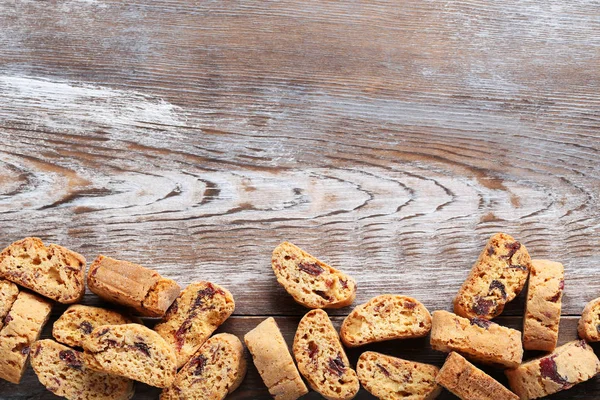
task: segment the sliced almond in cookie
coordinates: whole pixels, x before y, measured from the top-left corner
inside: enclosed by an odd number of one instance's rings
[[[293,353],[300,372],[307,380],[312,388],[329,400],[339,400],[352,399],[357,393],[360,386],[356,373],[351,367],[338,335],[325,311],[318,309],[309,312],[303,317],[298,326],[293,343]]]
[[[82,353],[49,339],[36,341],[31,349],[31,364],[35,373],[42,384],[55,395],[74,400],[94,400],[98,399],[111,400],[129,400],[134,394],[133,380],[92,370],[84,365]]]
[[[106,309],[77,304],[69,307],[54,324],[52,334],[57,341],[73,347],[81,347],[84,337],[89,335],[96,327],[104,325],[111,325],[126,324],[134,322],[129,318],[115,311]]]
[[[437,397],[443,389],[434,381],[439,369],[435,366],[401,359],[374,352],[368,351],[361,354],[357,364],[357,374],[363,387],[377,398],[386,400],[401,399],[424,400],[431,400]]]
[[[524,288],[531,266],[531,259],[525,246],[509,235],[499,232],[491,237],[472,268],[470,273],[460,289],[454,300],[454,313],[466,318],[480,318],[489,320],[501,314],[506,304],[514,299]]]
[[[340,331],[341,339],[346,346],[355,347],[370,343],[394,339],[414,338],[426,336],[431,328],[431,316],[423,304],[413,298],[405,296],[388,294],[375,297],[366,303],[358,306],[345,318]]]
[[[155,326],[155,331],[174,347],[177,357],[177,364],[178,368],[184,365],[189,359],[210,336],[233,312],[235,308],[234,300],[230,292],[218,285],[205,281],[201,281],[189,285],[172,304],[162,321]]]
[[[239,387],[246,373],[246,361],[244,357],[244,349],[242,343],[236,336],[226,333],[222,333],[213,336],[203,344],[184,367],[178,372],[174,382],[169,388],[164,389],[160,397],[161,400],[200,399],[223,399]]]
[[[106,300],[132,308],[144,316],[155,317],[162,317],[173,301],[180,294],[180,287],[175,281],[162,277],[158,272],[130,262],[99,255],[90,267],[87,279],[88,286],[92,292]]]
[[[600,341],[600,297],[591,301],[586,305],[578,322],[578,331],[579,337],[589,342],[596,342]]]
[[[288,242],[284,242],[275,248],[272,257],[272,267],[278,281],[294,299],[298,303],[309,308],[339,308],[352,304],[356,294],[356,283],[352,278],[319,260],[296,246]]]
[[[124,324],[122,325],[105,325],[95,328],[89,336],[85,337],[83,342],[84,354],[84,361],[87,367],[104,372],[125,377],[145,383],[149,385],[162,388],[171,386],[175,378],[176,372],[176,359],[174,349],[157,333],[141,324]]]
[[[0,276],[58,302],[68,304],[80,301],[83,297],[85,291],[84,280],[85,265],[86,261],[83,256],[61,246],[54,244],[45,245],[39,238],[29,237],[13,243],[0,253]]]

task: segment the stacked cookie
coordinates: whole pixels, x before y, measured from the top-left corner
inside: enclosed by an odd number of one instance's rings
[[[55,394],[70,399],[130,399],[134,392],[134,380],[165,389],[161,397],[167,399],[211,398],[220,400],[238,387],[247,372],[242,343],[237,337],[227,334],[211,335],[232,313],[235,307],[233,297],[226,289],[210,282],[203,281],[191,284],[183,292],[176,282],[140,265],[100,255],[89,268],[86,285],[100,297],[144,317],[163,317],[153,330],[144,326],[142,320],[113,310],[76,304],[71,305],[54,324],[52,334],[54,339],[37,340],[50,314],[53,301],[70,304],[80,301],[85,291],[85,257],[55,244],[46,246],[38,238],[26,238],[8,246],[0,255],[0,378],[19,384],[29,356],[34,371],[43,385]],[[227,374],[220,371],[226,366]],[[23,288],[38,292],[33,294]]]

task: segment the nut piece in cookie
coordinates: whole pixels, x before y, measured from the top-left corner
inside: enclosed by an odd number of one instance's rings
[[[439,310],[432,313],[432,326],[430,340],[431,345],[434,350],[446,352],[456,351],[469,358],[487,364],[511,368],[515,368],[522,362],[523,350],[521,342],[521,331],[501,326],[488,320],[475,318],[469,320],[446,311]]]
[[[439,370],[436,366],[401,359],[374,352],[368,351],[361,354],[357,364],[357,374],[361,384],[365,389],[378,398],[384,400],[406,399],[419,400],[433,400],[441,393],[442,389],[434,380]]]
[[[340,331],[342,342],[349,347],[355,347],[370,343],[394,339],[401,339],[422,337],[427,335],[431,328],[431,315],[422,303],[411,297],[387,294],[375,297],[364,304],[358,306],[345,318]]]
[[[134,323],[131,319],[115,311],[106,309],[78,304],[70,306],[54,323],[52,332],[53,336],[57,341],[72,347],[81,347],[84,337],[90,335],[95,328],[102,325],[113,325]]]
[[[355,398],[360,386],[357,375],[350,365],[337,333],[325,311],[318,309],[309,312],[303,317],[298,326],[293,343],[293,353],[300,372],[307,380],[312,388],[328,400],[343,400]]]
[[[523,324],[523,347],[528,350],[538,350],[551,352],[556,347],[561,313],[561,303],[564,286],[564,268],[561,263],[544,260],[532,260],[525,313]]]
[[[573,341],[556,348],[551,354],[526,362],[514,369],[505,370],[511,389],[523,400],[534,399],[547,396],[568,389],[577,384],[590,379],[600,372],[600,361],[590,346],[583,340]]]
[[[520,398],[486,373],[476,367],[456,352],[450,353],[436,378],[436,382],[443,386],[458,397],[465,400],[518,400]]]
[[[198,349],[223,322],[233,313],[235,306],[234,300],[230,292],[221,286],[205,281],[201,281],[189,285],[173,303],[160,323],[155,326],[155,331],[159,333],[175,350],[177,358],[177,368],[183,366]]]
[[[319,260],[296,246],[288,242],[284,242],[275,248],[272,255],[272,267],[278,281],[293,298],[298,303],[309,308],[340,308],[352,304],[356,294],[356,283],[352,278]]]
[[[26,367],[31,345],[38,339],[44,326],[49,318],[52,307],[51,302],[39,296],[26,292],[20,291],[10,310],[4,318],[4,325],[0,331],[0,379],[4,379],[13,383],[19,383]]]
[[[174,350],[162,337],[152,330],[140,324],[124,324],[122,325],[106,325],[95,328],[90,335],[85,337],[83,343],[85,364],[89,368],[143,382],[149,385],[163,388],[171,386],[175,378],[176,372],[176,359]]]
[[[526,282],[531,266],[531,260],[526,248],[512,237],[503,233],[499,233],[492,236],[489,240],[472,269],[468,277],[461,287],[454,300],[454,312],[462,317],[471,318],[491,319],[501,314],[506,303],[512,301],[522,290]]]
[[[245,343],[253,357],[254,363],[263,381],[268,388],[270,394],[277,400],[294,400],[309,392],[301,377],[295,365],[286,343],[273,317],[271,317],[266,319],[244,336]]]
[[[205,342],[191,358],[189,362],[178,372],[174,382],[169,388],[164,389],[160,397],[161,400],[210,399],[223,399],[239,387],[246,373],[246,364],[242,342],[236,336],[226,333],[222,333],[213,336]]]
[[[39,238],[29,237],[13,243],[0,253],[0,277],[11,281],[58,302],[68,304],[80,301],[83,297],[85,291],[84,278],[86,260],[82,255],[55,244],[45,245]]]
[[[180,292],[180,287],[175,281],[162,277],[158,272],[130,262],[99,255],[90,267],[87,279],[88,286],[92,292],[106,300],[135,309],[140,315],[151,317],[162,317]]]
[[[83,353],[72,349],[49,339],[36,341],[31,348],[30,356],[33,369],[41,383],[55,395],[74,400],[95,400],[99,399],[110,400],[129,400],[133,395],[134,391],[133,382],[129,379],[92,370],[86,367],[83,361]]]
[[[600,341],[600,297],[591,301],[586,305],[578,322],[578,331],[579,337],[589,342],[596,342]]]

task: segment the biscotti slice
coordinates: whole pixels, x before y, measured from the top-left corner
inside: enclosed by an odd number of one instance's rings
[[[368,351],[361,354],[357,364],[357,375],[363,387],[377,398],[384,400],[404,399],[409,400],[433,400],[441,393],[442,388],[434,381],[439,369],[435,366],[401,359],[374,352]]]
[[[309,392],[301,377],[295,365],[286,343],[274,319],[271,316],[263,321],[244,336],[245,343],[253,357],[254,363],[263,381],[268,388],[270,394],[277,400],[294,400]]]
[[[52,306],[51,302],[39,296],[26,292],[20,291],[10,310],[4,319],[4,325],[0,332],[0,378],[13,383],[19,383],[26,367],[26,364],[32,343],[38,339],[41,332],[49,317]]]
[[[272,267],[276,276],[277,280],[294,299],[298,303],[309,308],[340,308],[352,304],[356,295],[356,284],[354,279],[319,260],[296,246],[288,242],[284,242],[275,248],[272,255]]]
[[[471,359],[487,364],[515,368],[521,363],[523,355],[521,340],[521,332],[510,328],[504,327],[487,320],[475,318],[470,320],[442,310],[432,312],[432,327],[430,341],[432,348],[439,351],[447,352],[456,351]]]
[[[19,291],[17,285],[9,281],[4,280],[0,279],[0,330],[4,324],[4,319],[10,310],[18,295]]]
[[[476,367],[456,352],[450,353],[436,378],[436,382],[443,386],[462,400],[517,400],[520,398],[486,373]]]
[[[83,298],[85,290],[84,277],[86,260],[82,255],[55,244],[45,245],[39,238],[29,237],[13,243],[0,253],[0,276],[58,302],[68,304],[78,302]]]
[[[84,337],[89,335],[96,327],[104,325],[112,325],[127,324],[135,322],[130,319],[115,311],[105,309],[96,307],[81,305],[73,305],[68,308],[54,324],[52,333],[54,338],[58,341],[67,345],[75,347],[81,347]]]
[[[557,348],[549,355],[524,363],[515,369],[506,370],[505,373],[508,378],[510,387],[522,400],[535,399],[568,389],[577,384],[585,381],[593,377],[600,372],[600,362],[593,350],[584,340],[570,342]]]
[[[578,331],[579,337],[589,342],[596,342],[600,341],[600,297],[589,302],[585,307],[578,323]]]
[[[218,285],[205,281],[201,281],[189,285],[172,304],[162,321],[155,326],[155,331],[159,333],[175,350],[177,358],[177,368],[183,366],[198,349],[223,322],[233,313],[235,306],[234,300],[230,292]]]
[[[180,292],[180,287],[175,281],[162,277],[158,272],[130,262],[118,260],[105,256],[99,255],[92,264],[88,273],[87,284],[91,291],[106,300],[135,309],[140,315],[151,317],[162,317]]]
[[[427,335],[431,328],[431,315],[422,303],[411,297],[387,294],[375,297],[366,303],[358,306],[345,318],[340,331],[342,342],[349,347],[355,347],[370,343],[394,339],[401,339],[422,337]]]
[[[525,285],[531,266],[531,260],[526,248],[512,237],[503,233],[499,233],[492,236],[473,267],[468,277],[461,287],[454,301],[454,313],[467,318],[476,318],[491,319],[501,314],[506,303],[512,301],[521,291]]]
[[[556,347],[561,313],[561,303],[564,286],[564,268],[561,263],[544,260],[532,260],[523,327],[523,348],[529,350],[538,350],[551,352]]]
[[[106,325],[95,328],[90,335],[84,338],[83,347],[85,351],[84,362],[90,368],[111,374],[125,377],[146,383],[152,386],[164,388],[171,386],[175,378],[176,370],[176,360],[174,350],[162,337],[152,330],[140,324],[125,324],[121,325]]]
[[[173,385],[163,391],[160,397],[161,400],[187,400],[191,399],[214,400],[221,400],[238,388],[245,376],[247,367],[242,343],[236,336],[226,333],[222,333],[213,336],[204,343],[192,357],[188,363],[178,372]]]
[[[337,400],[352,399],[357,393],[360,387],[357,375],[350,365],[337,333],[325,311],[318,309],[309,312],[301,319],[296,332],[293,345],[293,353],[300,372],[307,380],[312,388],[328,400]]]
[[[129,400],[134,394],[133,380],[92,370],[85,366],[83,360],[83,353],[69,348],[52,340],[46,339],[37,341],[31,346],[31,365],[41,383],[54,394],[72,400]]]

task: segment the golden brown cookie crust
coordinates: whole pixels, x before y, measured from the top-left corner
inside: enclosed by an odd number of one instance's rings
[[[275,400],[294,400],[309,392],[301,377],[295,365],[286,343],[274,319],[270,317],[261,322],[259,325],[247,333],[244,338],[246,345],[253,357],[254,363],[263,381],[268,388],[271,395]]]
[[[87,367],[111,374],[125,377],[146,383],[152,386],[164,388],[171,386],[175,378],[176,372],[176,359],[174,349],[157,333],[141,324],[124,324],[122,325],[105,325],[95,328],[89,336],[85,337],[83,342],[84,354],[84,361]]]
[[[352,304],[356,295],[356,282],[347,275],[323,262],[291,243],[285,242],[275,248],[272,257],[272,267],[278,281],[297,303],[309,308],[340,308]]]
[[[94,261],[90,267],[87,279],[87,284],[91,291],[106,300],[135,309],[140,315],[151,317],[162,317],[180,292],[180,287],[175,281],[162,277],[158,272],[130,262],[99,255]]]
[[[570,388],[593,377],[600,372],[600,361],[590,346],[583,340],[573,341],[556,348],[551,354],[521,364],[518,368],[505,370],[505,372],[512,390],[523,400],[533,399],[547,396]]]
[[[416,299],[406,296],[386,294],[375,297],[367,302],[356,307],[344,320],[340,332],[342,342],[349,347],[355,347],[370,343],[396,339],[416,338],[426,336],[431,328],[431,315],[424,305]]]
[[[233,297],[229,291],[223,287],[207,281],[201,281],[189,285],[173,303],[160,323],[153,328],[175,349],[178,368],[184,365],[190,358],[210,336],[233,312],[235,308],[235,303]]]
[[[561,312],[561,307],[564,284],[564,268],[561,263],[545,260],[532,260],[525,313],[523,324],[523,347],[528,350],[553,351],[557,343]]]
[[[436,378],[436,382],[443,386],[461,399],[484,400],[519,400],[518,396],[510,391],[497,381],[476,367],[456,352],[450,353]]]
[[[125,378],[107,374],[89,369],[84,365],[82,353],[49,339],[36,341],[32,347],[30,356],[33,369],[41,383],[54,394],[68,399],[87,400],[128,400],[134,395],[133,381]]]
[[[433,400],[441,393],[442,389],[434,380],[440,369],[435,366],[401,359],[374,352],[368,351],[362,353],[357,363],[357,375],[363,387],[376,397],[382,400],[394,400],[398,399],[413,400]]]
[[[39,296],[21,290],[5,318],[5,323],[0,333],[0,378],[13,383],[19,383],[26,367],[31,345],[38,339],[44,326],[49,318],[52,307],[51,302]]]
[[[512,368],[516,367],[521,363],[523,355],[521,340],[521,332],[497,324],[487,320],[474,318],[470,320],[442,310],[432,312],[432,327],[430,341],[432,348],[439,351],[447,352],[456,351],[471,359],[487,364]]]
[[[578,322],[578,331],[579,337],[589,342],[596,342],[600,341],[600,297],[591,301],[586,305]]]
[[[85,292],[84,277],[86,261],[82,255],[55,244],[45,245],[39,238],[27,237],[10,245],[0,253],[0,277],[4,278],[58,302],[66,304],[76,303],[82,299]]]
[[[491,237],[473,267],[468,277],[461,287],[454,300],[454,312],[458,315],[468,318],[480,318],[489,320],[501,314],[506,303],[512,301],[521,291],[524,287],[531,267],[531,260],[526,247],[509,235],[500,232]]]
[[[293,354],[300,372],[307,380],[310,386],[328,400],[346,400],[354,398],[359,389],[359,382],[356,373],[351,367],[338,335],[325,311],[318,309],[309,312],[303,317],[298,326],[293,343]]]

